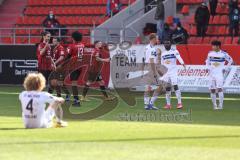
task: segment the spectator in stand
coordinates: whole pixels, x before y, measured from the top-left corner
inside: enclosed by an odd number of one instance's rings
[[[122,6],[120,2],[120,0],[108,0],[107,3],[107,16],[109,16],[109,17],[113,16],[118,13],[121,9],[121,5]]]
[[[229,32],[231,36],[238,36],[239,30],[240,13],[240,12],[239,8],[236,8],[232,10],[229,15],[230,19],[230,21]]]
[[[156,12],[155,15],[155,19],[157,22],[157,34],[159,39],[162,39],[163,37],[162,33],[163,34],[164,21],[165,15],[165,10],[164,5],[162,0],[156,0],[157,6]]]
[[[238,8],[238,0],[229,0],[229,13],[230,13],[236,8]]]
[[[207,29],[209,22],[210,14],[206,3],[202,3],[201,6],[198,7],[195,13],[195,19],[197,30],[197,36],[202,36],[203,38],[206,34]]]
[[[183,28],[180,22],[177,24],[177,28],[173,31],[172,39],[173,43],[178,44],[187,44],[187,39],[188,41],[189,36],[186,30],[186,29]]]
[[[216,15],[216,7],[217,9],[218,0],[209,0],[210,10],[211,15],[214,16]]]
[[[49,14],[43,22],[43,26],[47,29],[44,29],[52,34],[50,35],[57,35],[58,33],[58,29],[56,29],[61,27],[61,26],[59,22],[56,18],[54,14],[53,15],[53,11],[49,11]]]
[[[160,42],[163,43],[165,39],[166,40],[172,39],[173,30],[171,30],[169,24],[165,23],[164,26],[164,28],[162,38]]]

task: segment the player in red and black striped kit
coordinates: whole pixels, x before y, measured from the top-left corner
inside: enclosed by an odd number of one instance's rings
[[[38,71],[43,74],[47,81],[49,80],[49,76],[51,73],[56,68],[53,61],[51,51],[51,47],[49,43],[51,36],[52,35],[48,32],[43,32],[42,35],[42,41],[38,46],[37,50],[38,66]],[[52,93],[51,85],[48,89],[48,92],[51,93]]]
[[[107,100],[111,100],[114,98],[109,97],[106,91],[105,87],[105,83],[103,80],[101,75],[102,63],[106,63],[110,62],[110,58],[103,58],[104,51],[102,42],[101,41],[97,41],[94,43],[95,47],[94,51],[92,52],[90,64],[88,72],[88,78],[87,82],[84,87],[81,101],[87,101],[86,96],[90,86],[92,83],[96,82],[99,84],[100,88],[101,91],[106,101]]]
[[[60,72],[62,71],[58,69],[62,67],[60,66],[63,64],[66,54],[64,47],[59,43],[61,42],[60,38],[56,37],[53,37],[52,40],[52,52],[53,58],[56,68],[57,69],[53,72],[52,73],[50,78],[53,83],[51,84],[56,90],[58,98],[59,97],[61,97],[61,85],[63,90],[67,95],[69,95],[69,93],[64,84],[64,82],[65,76]],[[60,84],[61,83],[63,84]]]
[[[67,56],[68,60],[70,58],[75,61],[82,61],[82,59],[84,51],[85,45],[81,42],[82,40],[82,34],[80,32],[76,31],[72,33],[72,36],[73,44],[70,44],[67,48]],[[80,101],[78,96],[78,92],[77,83],[79,77],[81,73],[81,68],[74,71],[70,74],[70,79],[72,83],[72,90],[74,98],[74,101],[73,106],[80,106]],[[67,102],[70,98],[69,94],[66,98],[66,100]]]

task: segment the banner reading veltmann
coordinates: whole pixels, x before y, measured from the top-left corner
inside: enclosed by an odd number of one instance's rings
[[[0,84],[22,84],[23,80],[27,73],[37,71],[37,68],[38,64],[36,58],[36,47],[34,46],[16,46],[18,45],[8,46],[10,45],[2,46],[0,44]]]
[[[148,77],[148,71],[150,70],[145,68],[144,72],[142,72],[142,64],[144,57],[145,45],[135,45],[128,49],[120,49],[118,46],[115,50],[111,51],[111,59],[112,57],[111,66],[111,78],[109,86],[112,88],[132,88],[140,91],[144,91],[144,77]],[[178,79],[179,85],[182,91],[187,92],[209,92],[208,88],[209,80],[208,78],[209,74],[205,65],[187,65],[186,70],[181,66],[178,67]],[[226,93],[240,93],[240,66],[232,66],[224,75],[224,89]],[[159,46],[160,50],[164,46]]]

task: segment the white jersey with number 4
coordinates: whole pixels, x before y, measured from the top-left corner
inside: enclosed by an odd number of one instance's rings
[[[154,63],[157,64],[159,63],[157,51],[156,47],[151,45],[152,44],[150,44],[146,46],[145,53],[145,61],[146,63],[150,63],[150,59],[154,59]]]
[[[46,92],[32,91],[23,91],[19,96],[20,102],[21,100],[22,111],[22,115],[25,127],[26,128],[46,128],[51,126],[48,126],[51,119],[54,115],[54,113],[53,109],[49,108],[46,111],[46,104],[52,104],[57,98]]]

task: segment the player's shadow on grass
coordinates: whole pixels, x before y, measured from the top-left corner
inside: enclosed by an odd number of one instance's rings
[[[183,137],[161,137],[147,138],[143,138],[125,139],[106,139],[92,140],[88,140],[64,141],[57,141],[47,142],[41,141],[27,142],[5,143],[1,143],[0,141],[0,145],[8,145],[25,144],[52,144],[69,143],[94,143],[92,142],[99,143],[97,142],[101,143],[106,142],[106,143],[119,142],[130,142],[147,141],[163,141],[180,140],[196,140],[213,139],[230,138],[240,138],[240,135],[222,135],[218,136],[199,136],[193,137],[195,136]]]
[[[13,130],[24,130],[26,128],[0,128],[0,131],[4,131]]]

